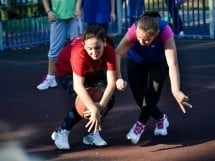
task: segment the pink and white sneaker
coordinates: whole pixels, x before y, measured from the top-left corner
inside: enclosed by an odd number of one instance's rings
[[[154,135],[157,136],[166,136],[168,134],[167,129],[169,125],[169,122],[166,114],[165,114],[162,116],[164,117],[158,120],[156,120],[156,127],[154,131]]]

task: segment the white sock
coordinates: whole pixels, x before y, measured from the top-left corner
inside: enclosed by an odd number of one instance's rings
[[[46,77],[46,79],[55,79],[55,75],[49,75],[49,73]]]

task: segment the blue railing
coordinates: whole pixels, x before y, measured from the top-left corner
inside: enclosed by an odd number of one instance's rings
[[[179,14],[182,21],[183,29],[185,36],[192,37],[206,37],[215,38],[214,36],[215,28],[214,30],[215,19],[214,21],[215,13],[215,4],[214,0],[185,0],[181,5],[177,5],[176,8],[169,9],[171,10],[173,15],[178,11]],[[120,19],[124,20],[122,22],[118,22],[120,27],[118,29],[119,33],[123,33],[132,22],[131,21],[131,17],[138,17],[138,15],[137,14],[131,15],[129,10],[134,10],[129,3],[134,3],[136,2],[140,4],[142,3],[137,1],[140,1],[138,0],[134,1],[130,0],[117,0],[117,8],[121,8],[122,9],[116,11],[120,11],[124,14],[118,16],[119,21]],[[145,4],[142,8],[142,12],[151,10],[155,10],[160,12],[161,16],[165,19],[171,21],[169,22],[173,22],[173,20],[165,2],[175,3],[175,1],[183,1],[181,0],[145,0]],[[135,9],[137,10],[132,12],[133,13],[139,13],[141,5],[136,5],[140,7]],[[177,26],[173,26],[174,28]],[[179,21],[179,18],[178,20],[175,21]]]
[[[21,13],[25,13],[20,17],[16,17],[12,19],[8,19],[4,12],[7,7],[7,3],[3,4],[1,3],[8,0],[0,0],[1,4],[0,9],[1,13],[0,30],[0,50],[8,49],[13,48],[18,48],[26,46],[30,46],[35,44],[48,43],[49,41],[49,23],[46,16],[40,15],[38,13],[38,0],[15,0],[11,2],[17,2],[16,4]],[[184,29],[183,30],[186,37],[205,37],[214,38],[215,26],[215,21],[214,0],[187,0],[178,7],[180,17],[181,17]],[[163,18],[172,22],[173,20],[169,12],[165,1],[169,1],[167,0],[145,0],[145,3],[143,5],[143,0],[116,0],[116,7],[117,21],[110,24],[109,29],[109,34],[122,34],[126,32],[128,27],[139,15],[145,11],[154,10],[159,11]],[[138,3],[135,5],[130,3],[136,2]],[[176,1],[174,0],[169,0],[170,1]],[[173,9],[173,14],[175,11]]]
[[[49,42],[49,24],[47,21],[47,17],[36,17],[32,18],[24,18],[11,20],[3,21],[1,22],[2,30],[2,41],[3,49],[13,48],[17,48],[26,46],[30,46],[36,44],[46,43]]]

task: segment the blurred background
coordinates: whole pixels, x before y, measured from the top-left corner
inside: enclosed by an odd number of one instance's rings
[[[184,33],[180,34],[176,32],[176,36],[183,37],[203,38],[207,38],[214,39],[215,27],[215,12],[214,10],[215,4],[214,0],[134,0],[116,0],[116,10],[117,20],[114,22],[109,24],[109,33],[114,36],[115,35],[120,35],[126,32],[128,27],[133,23],[134,23],[138,16],[146,11],[152,11],[150,10],[159,11],[162,18],[170,22],[173,26],[173,30],[176,31],[179,24],[183,25],[183,32]],[[48,43],[49,41],[49,26],[50,24],[47,19],[47,15],[44,10],[42,3],[42,0],[0,0],[0,50],[24,47],[33,45],[37,44]]]

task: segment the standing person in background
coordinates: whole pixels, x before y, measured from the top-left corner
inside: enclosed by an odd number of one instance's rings
[[[117,71],[118,77],[116,83],[117,89],[124,90],[127,84],[122,77],[120,67],[121,63],[121,59],[127,52],[127,61],[128,81],[137,104],[140,108],[140,114],[138,119],[125,137],[134,144],[137,144],[144,130],[146,124],[150,117],[153,117],[156,121],[154,135],[160,135],[164,136],[168,134],[167,129],[169,122],[166,114],[161,111],[157,106],[165,79],[169,73],[172,93],[184,114],[185,112],[185,106],[192,107],[192,105],[188,103],[188,97],[180,90],[180,78],[177,59],[176,47],[173,33],[167,22],[160,19],[159,13],[155,12],[147,12],[139,18],[137,23],[133,24],[128,30],[116,49],[117,59]]]
[[[99,25],[103,27],[106,33],[108,32],[108,27],[110,22],[112,22],[116,20],[115,9],[115,0],[80,0],[77,2],[79,7],[79,11],[81,14],[81,7],[83,10],[83,15],[84,23],[87,23],[87,26],[94,25]]]
[[[144,0],[128,0],[128,4],[129,10],[128,8],[129,13],[128,16],[129,14],[130,24],[131,24],[137,21],[137,18],[144,13],[145,9],[145,5]]]
[[[52,4],[50,6],[49,1],[50,0],[43,0],[43,5],[48,16],[48,20],[51,22],[50,35],[50,45],[48,55],[48,72],[44,80],[37,87],[38,90],[45,90],[51,87],[56,87],[57,83],[55,77],[55,61],[59,53],[64,46],[66,39],[68,38],[72,39],[80,34],[80,29],[78,17],[81,15],[76,14],[76,0],[51,0]],[[49,7],[52,6],[52,9]]]
[[[182,21],[180,16],[179,13],[179,8],[178,8],[181,3],[179,4],[180,3],[176,1],[183,1],[181,0],[165,0],[165,2],[167,6],[168,11],[170,14],[173,20],[173,23],[174,33],[177,35],[183,36],[184,34],[183,29],[184,31]]]
[[[69,138],[70,131],[82,118],[77,112],[75,105],[75,100],[77,96],[80,98],[85,105],[90,115],[89,119],[85,127],[88,129],[83,138],[83,143],[87,145],[104,146],[108,143],[101,137],[99,132],[101,129],[101,117],[103,118],[107,113],[114,105],[114,96],[116,77],[116,54],[113,45],[112,41],[109,37],[105,32],[102,27],[97,25],[98,26],[89,26],[81,37],[76,38],[62,50],[56,61],[56,74],[59,79],[59,81],[66,90],[72,97],[71,98],[72,103],[70,111],[67,114],[59,127],[53,132],[51,136],[54,142],[58,149],[70,149]],[[94,102],[88,93],[86,89],[88,87],[96,87],[104,90],[104,94],[99,102]],[[100,112],[98,109],[98,107],[103,109]]]

